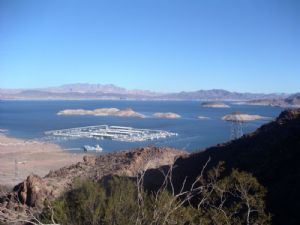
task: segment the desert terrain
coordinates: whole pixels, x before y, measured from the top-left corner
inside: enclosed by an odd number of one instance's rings
[[[77,162],[82,161],[83,154],[72,154],[65,151],[59,146],[55,144],[48,143],[31,140],[25,140],[13,138],[7,136],[3,134],[0,134],[0,184],[2,185],[13,186],[22,181],[29,175],[33,173],[40,176],[44,176],[49,173],[50,170],[56,170],[60,168]]]

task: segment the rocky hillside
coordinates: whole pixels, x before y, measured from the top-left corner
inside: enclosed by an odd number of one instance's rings
[[[7,194],[0,197],[0,217],[1,213],[8,214],[6,213],[12,210],[18,211],[16,214],[24,212],[24,209],[29,207],[42,208],[46,199],[50,200],[59,197],[64,192],[72,188],[75,179],[82,178],[84,179],[89,178],[93,180],[99,180],[106,176],[115,175],[134,176],[142,170],[159,168],[164,165],[169,165],[173,164],[176,158],[187,154],[186,152],[180,151],[170,148],[158,148],[152,146],[140,148],[132,150],[112,153],[96,157],[97,156],[90,155],[84,156],[83,161],[73,165],[51,172],[43,178],[31,174],[26,180],[15,187],[13,192]]]
[[[295,109],[282,112],[280,116],[274,121],[263,126],[253,133],[231,142],[209,148],[203,152],[195,153],[187,156],[183,156],[177,159],[174,166],[173,176],[175,185],[180,188],[185,177],[188,177],[187,187],[200,173],[206,161],[210,158],[209,168],[214,166],[220,161],[224,161],[228,173],[233,168],[235,168],[252,173],[268,190],[267,199],[267,206],[273,215],[273,223],[278,225],[283,224],[293,225],[300,224],[300,218],[299,214],[300,204],[300,168],[299,164],[300,160],[300,109]],[[149,176],[151,180],[159,175],[154,170]]]

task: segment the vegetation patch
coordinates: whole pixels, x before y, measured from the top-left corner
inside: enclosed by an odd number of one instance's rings
[[[159,189],[151,192],[144,189],[143,184],[143,173],[136,177],[136,179],[123,177],[112,177],[105,179],[100,182],[95,182],[91,180],[77,180],[74,189],[66,193],[59,199],[51,203],[41,215],[41,220],[45,223],[55,222],[61,224],[84,225],[130,225],[134,224],[147,225],[167,225],[176,224],[197,225],[201,224],[206,225],[214,224],[219,225],[230,224],[239,225],[262,224],[270,224],[270,215],[266,212],[264,199],[266,191],[251,174],[233,170],[230,175],[221,179],[221,175],[224,169],[222,163],[206,173],[205,176],[201,173],[197,178],[192,186],[189,190],[185,190],[184,183],[181,190],[176,194],[172,182],[172,171],[170,170],[165,176],[165,181]]]

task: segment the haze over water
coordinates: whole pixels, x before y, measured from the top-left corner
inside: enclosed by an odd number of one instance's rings
[[[59,144],[67,150],[77,151],[81,151],[82,146],[88,144],[92,145],[99,144],[103,147],[104,152],[123,150],[135,147],[148,145],[169,146],[190,151],[199,150],[220,143],[230,140],[230,132],[231,124],[220,119],[226,114],[237,111],[250,114],[256,114],[273,119],[278,116],[282,109],[277,107],[241,105],[229,104],[232,108],[205,108],[201,107],[201,102],[197,101],[125,101],[93,100],[83,100],[81,101],[2,101],[0,104],[0,129],[6,129],[8,134],[11,136],[28,139],[46,140],[44,132],[50,130],[87,126],[107,124],[107,125],[128,126],[136,128],[157,129],[178,133],[178,136],[169,138],[151,141],[130,143],[108,140],[85,139],[65,140],[56,141],[50,140]],[[105,108],[115,107],[121,109],[130,108],[147,116],[143,119],[137,118],[115,117],[79,116],[59,116],[55,114],[59,111],[66,109],[88,109]],[[158,119],[153,117],[154,112],[173,112],[181,115],[181,119]],[[243,126],[244,133],[250,133],[269,120],[260,120],[246,123]],[[197,119],[198,115],[211,118],[207,120]]]

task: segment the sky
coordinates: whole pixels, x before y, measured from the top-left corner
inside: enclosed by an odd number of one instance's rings
[[[300,91],[300,0],[294,0],[111,0],[107,1],[93,0],[0,0],[0,88],[33,88],[54,86],[71,83],[90,83],[113,84],[130,89],[144,89],[167,92],[220,88],[232,91],[251,92],[284,92],[291,93]]]

